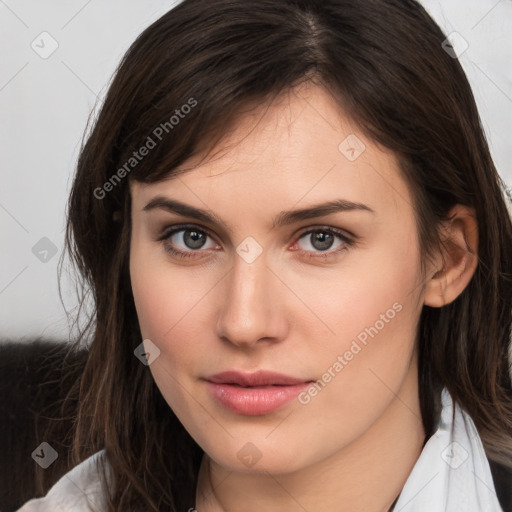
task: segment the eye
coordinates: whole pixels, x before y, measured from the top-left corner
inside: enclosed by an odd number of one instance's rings
[[[208,232],[195,226],[175,226],[173,229],[165,231],[162,236],[157,239],[163,243],[164,249],[171,254],[183,258],[194,258],[200,256],[200,254],[196,255],[193,253],[201,253],[200,249],[216,249],[219,245],[213,244],[208,247],[206,243],[208,238],[211,238]]]
[[[188,258],[196,258],[201,257],[202,250],[217,250],[221,247],[212,240],[209,247],[206,241],[213,238],[206,229],[191,225],[181,225],[179,226],[174,226],[170,229],[166,230],[157,240],[163,243],[165,251],[172,255],[183,259]],[[317,227],[307,231],[300,236],[294,246],[298,245],[301,240],[306,239],[305,247],[298,250],[309,258],[321,258],[334,257],[343,251],[354,245],[355,241],[350,238],[343,232],[334,228],[328,227]],[[336,246],[336,239],[338,242]],[[335,245],[334,249],[331,248]]]
[[[305,249],[299,249],[304,253],[309,253],[307,256],[311,258],[325,258],[335,256],[344,251],[354,244],[354,241],[341,231],[334,228],[320,227],[311,229],[301,235],[295,245],[299,244],[299,241],[305,239]],[[338,242],[336,245],[336,238]],[[334,249],[331,248],[335,245]]]

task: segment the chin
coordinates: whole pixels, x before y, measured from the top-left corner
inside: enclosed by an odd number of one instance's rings
[[[212,439],[212,446],[207,446],[203,449],[214,462],[228,471],[250,474],[281,474],[294,472],[314,462],[312,459],[308,464],[307,456],[303,451],[303,443],[300,439],[295,443],[284,445],[282,440],[277,441],[276,444],[268,440],[254,436],[252,441],[236,441],[232,439],[228,445],[221,446]],[[244,439],[252,438],[245,435]]]

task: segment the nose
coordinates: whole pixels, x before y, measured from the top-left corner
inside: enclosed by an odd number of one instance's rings
[[[276,342],[285,338],[287,333],[288,325],[285,310],[285,286],[272,270],[268,267],[263,253],[253,263],[248,263],[236,254],[232,269],[224,281],[217,326],[217,331],[220,338],[236,346],[243,348],[251,348],[263,341]]]

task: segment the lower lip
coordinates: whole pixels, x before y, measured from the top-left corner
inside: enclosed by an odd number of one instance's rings
[[[286,404],[296,398],[299,393],[307,388],[311,383],[307,382],[294,385],[248,387],[246,388],[237,386],[232,384],[214,383],[207,381],[208,388],[213,397],[223,406],[227,409],[233,412],[246,415],[263,415],[273,412]]]

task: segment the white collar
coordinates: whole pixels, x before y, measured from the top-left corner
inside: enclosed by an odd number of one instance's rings
[[[452,421],[453,403],[450,393],[445,387],[442,392],[442,409],[438,430],[429,438],[405,484],[398,501],[395,506],[394,512],[473,512],[503,512],[497,497],[489,464],[481,440],[471,417],[455,403],[455,422]]]

